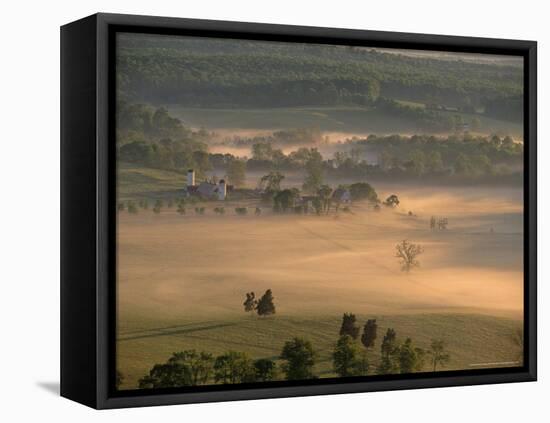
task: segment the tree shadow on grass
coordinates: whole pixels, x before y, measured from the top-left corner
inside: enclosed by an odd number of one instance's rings
[[[166,336],[182,335],[190,333],[222,328],[236,325],[236,323],[221,323],[217,324],[190,328],[167,330],[164,328],[156,329],[152,329],[149,331],[154,333],[145,334],[128,336],[124,337],[124,336],[118,338],[118,341],[126,341],[139,339],[152,338]]]

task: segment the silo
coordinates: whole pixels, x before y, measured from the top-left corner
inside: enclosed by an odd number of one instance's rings
[[[219,182],[218,187],[218,200],[225,200],[226,194],[226,185],[225,180],[221,179]]]
[[[189,169],[187,173],[187,187],[195,186],[195,173],[193,169]]]

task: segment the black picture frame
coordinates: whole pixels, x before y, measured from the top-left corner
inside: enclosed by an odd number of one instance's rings
[[[537,128],[537,43],[530,41],[478,38],[357,30],[140,16],[99,13],[61,27],[61,395],[96,409],[346,393],[515,382],[535,381],[537,376],[537,270],[536,266],[537,246],[536,152]],[[115,96],[114,83],[114,35],[117,31],[327,44],[361,45],[376,47],[515,55],[524,57],[524,161],[524,313],[525,359],[521,368],[448,371],[432,373],[311,380],[304,382],[279,382],[158,390],[115,391],[114,359],[116,276],[115,209],[116,193],[114,187],[115,176],[114,115]]]

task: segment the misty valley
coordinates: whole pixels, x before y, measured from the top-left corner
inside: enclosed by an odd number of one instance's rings
[[[341,46],[132,34],[119,34],[117,44],[116,152],[117,156],[117,388],[123,390],[467,370],[521,366],[523,362],[523,178],[524,166],[522,62],[514,57],[379,49]]]

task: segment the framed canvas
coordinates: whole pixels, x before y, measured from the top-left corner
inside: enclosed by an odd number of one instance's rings
[[[536,381],[536,42],[106,14],[97,14],[61,27],[61,395],[95,408],[106,408],[529,381]]]

